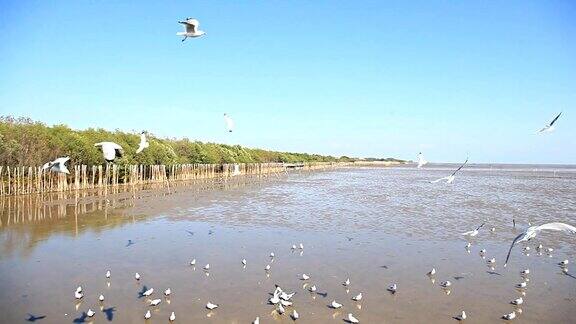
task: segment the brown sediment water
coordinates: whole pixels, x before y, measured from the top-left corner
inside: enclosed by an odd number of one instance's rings
[[[419,171],[411,166],[392,168],[355,168],[272,177],[265,181],[208,182],[160,190],[145,188],[136,192],[90,193],[82,197],[66,195],[14,197],[0,201],[0,323],[24,323],[31,314],[42,318],[39,323],[95,322],[144,323],[144,313],[150,308],[153,317],[146,323],[165,323],[173,310],[178,322],[251,323],[257,315],[262,323],[291,323],[288,313],[297,310],[303,323],[341,323],[350,312],[363,323],[400,323],[449,322],[464,309],[470,323],[492,323],[501,321],[500,316],[519,308],[508,303],[522,295],[514,286],[523,280],[518,272],[526,267],[531,270],[518,322],[572,323],[576,315],[576,273],[573,269],[576,239],[568,234],[544,233],[532,241],[515,248],[507,269],[502,265],[511,241],[528,223],[539,224],[555,220],[576,225],[576,169],[572,167],[510,166],[473,166],[458,174],[453,185],[431,184],[427,181],[450,174],[452,166],[430,165]],[[276,283],[289,292],[297,292],[285,315],[277,315],[268,301]],[[473,240],[469,254],[465,248],[466,240],[459,234],[477,227],[488,218],[487,224]],[[145,287],[156,290],[151,297],[163,299],[158,307],[148,307],[148,298],[138,296]],[[81,284],[86,295],[79,304],[74,298],[74,289]],[[551,256],[534,251],[538,244],[555,249]],[[564,274],[556,263],[569,258],[568,274]],[[438,284],[446,279],[453,283],[449,295]],[[327,307],[333,299],[345,305],[339,311]],[[81,315],[90,308],[97,312],[91,320]],[[385,290],[393,282],[399,286],[396,295]],[[221,305],[211,312],[204,307],[208,301]],[[438,270],[432,281],[426,274],[434,266]],[[496,257],[495,269],[490,269],[485,261]],[[161,293],[170,286],[172,296],[166,300]],[[350,299],[361,291],[364,297],[359,303]],[[485,247],[487,259],[482,259],[477,252]],[[310,274],[310,281],[299,280],[302,273]],[[317,285],[317,293],[308,292],[309,285]],[[524,246],[531,246],[529,256],[521,251]],[[196,269],[188,265],[191,259],[197,259]],[[209,276],[201,268],[210,262]],[[108,281],[104,275],[108,268],[113,274]],[[304,250],[290,248],[303,242]],[[140,282],[134,279],[135,271],[142,275]],[[106,297],[101,305],[97,299],[101,293]],[[341,284],[350,277],[348,290]],[[248,261],[245,269],[241,263],[243,257]],[[268,274],[264,269],[268,263],[272,267]]]

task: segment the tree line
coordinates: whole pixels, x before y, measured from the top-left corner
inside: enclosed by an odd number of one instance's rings
[[[119,164],[165,164],[163,165],[198,163],[253,163],[276,162],[321,162],[352,161],[353,159],[344,156],[340,157],[327,156],[315,154],[282,152],[248,148],[237,145],[229,145],[196,141],[187,138],[177,139],[160,138],[149,136],[148,140],[151,145],[140,154],[135,153],[140,140],[140,134],[124,132],[119,130],[111,131],[100,128],[90,128],[83,130],[75,130],[65,125],[48,126],[42,123],[24,117],[0,116],[0,165],[11,166],[39,166],[60,156],[70,156],[72,164],[98,165],[103,164],[104,160],[100,151],[94,144],[98,142],[111,141],[116,143],[123,147],[124,151],[123,157],[116,161]]]

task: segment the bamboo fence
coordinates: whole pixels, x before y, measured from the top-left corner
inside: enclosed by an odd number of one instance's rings
[[[78,165],[70,167],[70,174],[56,173],[42,171],[40,167],[19,167],[0,166],[0,196],[6,196],[49,193],[54,192],[69,192],[81,190],[115,188],[128,185],[135,186],[139,185],[163,183],[169,186],[173,182],[187,181],[203,179],[229,178],[237,176],[250,175],[264,175],[284,173],[290,168],[295,168],[305,170],[316,170],[333,168],[348,165],[348,163],[319,162],[293,164],[277,163],[214,164],[147,165],[121,165],[111,164],[94,166]]]

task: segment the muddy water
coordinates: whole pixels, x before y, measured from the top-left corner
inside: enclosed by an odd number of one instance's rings
[[[298,292],[292,299],[303,323],[342,323],[348,313],[353,313],[362,323],[393,323],[454,322],[453,317],[465,309],[470,323],[492,323],[501,321],[499,316],[517,309],[508,302],[522,295],[514,286],[522,280],[518,271],[527,267],[532,271],[517,323],[573,323],[576,316],[575,238],[564,234],[548,233],[527,244],[532,248],[528,256],[517,247],[506,270],[502,266],[510,242],[528,222],[537,224],[553,220],[576,224],[576,170],[569,167],[471,167],[460,174],[452,185],[432,184],[426,182],[449,174],[451,167],[438,165],[422,170],[410,168],[349,169],[325,172],[289,175],[279,179],[230,185],[221,184],[210,190],[175,188],[170,192],[144,191],[129,195],[118,193],[100,201],[95,197],[73,202],[66,196],[64,205],[51,198],[48,210],[43,201],[1,203],[0,252],[0,323],[20,323],[35,315],[40,323],[94,322],[143,323],[146,310],[152,310],[152,317],[147,323],[166,323],[171,312],[176,312],[177,322],[250,323],[258,315],[262,323],[292,323],[287,314],[279,316],[267,301],[276,284],[291,292]],[[466,241],[458,234],[473,229],[488,218],[487,224],[473,241],[469,253],[465,248]],[[163,299],[158,307],[147,307],[149,299],[138,294],[150,286],[156,290],[152,297]],[[495,269],[489,268],[477,252],[483,248],[487,250],[487,259],[496,257]],[[552,255],[534,253],[539,243],[555,249]],[[563,274],[556,264],[565,258],[571,261],[568,274]],[[84,288],[85,296],[79,304],[74,298],[74,290],[79,284]],[[326,307],[333,299],[345,305],[339,311]],[[449,294],[438,283],[449,279],[453,284]],[[398,293],[391,294],[385,290],[392,283],[398,283]],[[82,317],[89,307],[97,312],[92,319]],[[205,307],[208,300],[221,306],[210,312]],[[170,286],[173,293],[169,299],[162,297],[162,291]],[[304,243],[304,250],[291,251],[291,245]],[[364,297],[360,303],[350,300],[360,291]],[[434,266],[438,272],[432,280],[426,274]],[[307,283],[298,278],[303,272],[311,275]],[[309,285],[317,285],[317,294],[306,291]],[[352,282],[348,289],[341,284],[348,276]],[[197,268],[189,266],[189,260],[196,258]],[[104,275],[108,268],[113,272],[109,281]],[[133,276],[136,271],[143,276],[138,283]],[[208,273],[201,269],[207,262],[211,267]],[[96,301],[100,293],[106,297],[103,303]],[[263,269],[268,263],[272,267],[268,273]],[[245,269],[241,263],[243,257],[248,261]]]

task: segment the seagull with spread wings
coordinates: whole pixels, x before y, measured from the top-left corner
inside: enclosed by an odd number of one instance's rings
[[[182,40],[183,43],[188,37],[193,37],[193,38],[202,36],[206,34],[206,32],[199,30],[199,21],[196,19],[192,18],[188,18],[184,21],[179,21],[177,22],[183,25],[184,25],[184,32],[179,32],[175,34],[179,36],[185,36]]]
[[[557,222],[553,222],[537,226],[532,226],[528,227],[525,231],[517,236],[513,241],[508,252],[504,266],[505,268],[509,259],[512,249],[516,243],[528,241],[537,236],[541,231],[546,230],[562,231],[567,233],[576,234],[576,227],[563,223]]]
[[[554,123],[558,120],[562,113],[561,111],[550,123],[540,130],[539,129],[538,133],[549,133],[555,130]]]
[[[136,152],[136,154],[141,153],[144,149],[149,147],[149,142],[148,142],[144,131],[142,131],[140,137],[140,141],[139,146]]]
[[[485,222],[482,223],[482,224],[475,229],[474,230],[463,233],[462,234],[463,236],[467,236],[474,237],[478,234],[480,229],[487,223]]]
[[[71,158],[67,156],[68,157],[61,157],[54,160],[43,165],[42,170],[43,171],[48,170],[53,172],[70,174],[68,173],[70,173],[66,165],[64,164]]]
[[[450,175],[430,182],[432,183],[436,183],[444,180],[447,183],[451,183],[454,181],[456,173],[460,171],[467,163],[468,161],[468,157],[463,164]]]
[[[123,153],[123,148],[119,145],[113,142],[102,142],[94,144],[95,147],[100,146],[103,153],[103,155],[104,159],[108,162],[112,162],[114,161],[116,157],[121,157]]]

